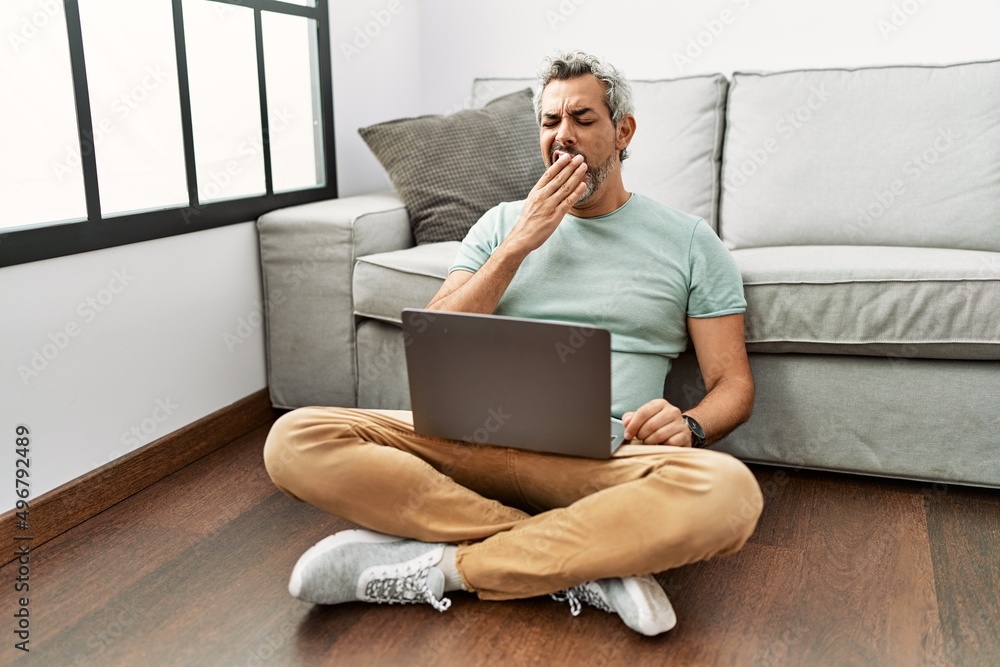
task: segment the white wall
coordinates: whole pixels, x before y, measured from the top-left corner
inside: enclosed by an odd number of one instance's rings
[[[997,28],[1000,24],[1000,4],[995,0],[843,0],[836,2],[788,0],[486,0],[399,0],[406,11],[371,43],[372,58],[350,64],[334,50],[334,66],[338,132],[341,194],[348,195],[384,187],[384,173],[355,135],[358,126],[395,117],[457,110],[467,99],[473,77],[531,77],[543,57],[555,49],[578,48],[604,55],[633,78],[668,78],[702,73],[889,64],[944,63],[1000,58]],[[372,11],[387,7],[387,1],[334,2],[335,9],[356,5],[349,18],[344,10],[334,17],[334,36],[350,33]],[[376,64],[375,52],[386,56]]]
[[[555,49],[577,48],[604,55],[634,78],[669,78],[691,74],[755,70],[912,63],[944,63],[1000,57],[997,29],[1000,25],[1000,4],[994,0],[845,0],[830,2],[794,0],[543,0],[483,0],[473,3],[456,0],[424,0],[421,17],[422,109],[436,112],[464,93],[475,76],[531,76],[543,56]],[[692,62],[678,65],[673,54],[684,56],[690,40],[700,40],[705,46],[694,45]],[[900,7],[898,31],[892,23],[893,7]],[[729,12],[727,24],[720,20],[723,11]],[[883,20],[893,31],[879,29]]]
[[[0,433],[8,455],[0,463],[5,486],[0,512],[14,506],[14,426],[25,423],[32,431],[30,481],[33,498],[252,393],[266,386],[263,335],[259,313],[262,294],[255,224],[244,224],[0,269],[0,310],[4,317],[0,337],[0,402]]]
[[[420,69],[420,21],[421,3],[417,0],[333,0],[330,10],[336,152],[339,194],[345,196],[390,188],[391,183],[357,132],[357,128],[383,121],[418,115],[422,79]]]

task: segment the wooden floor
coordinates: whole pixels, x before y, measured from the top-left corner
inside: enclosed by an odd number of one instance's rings
[[[467,594],[452,594],[453,607],[443,615],[426,606],[383,606],[358,603],[329,607],[312,606],[290,598],[285,585],[299,553],[323,537],[350,525],[283,496],[270,484],[260,460],[266,426],[204,458],[31,552],[31,654],[12,649],[14,563],[2,568],[6,605],[0,664],[75,665],[544,665],[999,665],[1000,656],[1000,494],[983,490],[754,467],[767,501],[757,532],[739,554],[674,570],[659,576],[678,613],[678,627],[664,635],[648,639],[629,631],[615,616],[587,607],[574,619],[566,605],[546,598],[497,603],[482,602]]]

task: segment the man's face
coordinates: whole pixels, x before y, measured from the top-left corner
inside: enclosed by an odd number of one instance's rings
[[[588,166],[586,191],[577,204],[583,203],[598,189],[607,177],[619,164],[618,149],[616,145],[616,129],[605,101],[605,87],[594,75],[588,74],[571,79],[550,81],[542,92],[541,109],[540,145],[546,166],[551,166],[560,153],[581,154]]]

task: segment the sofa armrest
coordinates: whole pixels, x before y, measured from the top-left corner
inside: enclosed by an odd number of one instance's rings
[[[405,206],[395,193],[388,192],[329,200],[272,211],[260,217],[258,224],[265,302],[268,382],[272,404],[277,407],[291,408],[309,405],[355,406],[357,399],[357,377],[352,282],[355,259],[360,256],[412,247],[414,243]]]

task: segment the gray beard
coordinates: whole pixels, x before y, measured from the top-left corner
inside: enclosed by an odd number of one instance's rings
[[[586,202],[600,187],[613,170],[615,166],[615,161],[618,155],[613,153],[606,162],[594,168],[588,168],[586,178],[587,186],[585,192],[576,203],[577,206]]]

